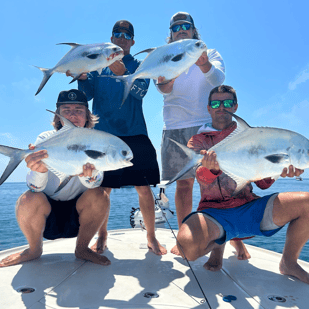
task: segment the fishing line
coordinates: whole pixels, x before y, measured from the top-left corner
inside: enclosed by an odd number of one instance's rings
[[[157,204],[159,207],[174,237],[181,250],[182,254],[186,261],[201,291],[204,297],[204,302],[202,300],[201,303],[202,303],[207,302],[209,309],[213,309],[212,308],[201,286],[198,279],[195,274],[188,260],[185,255],[183,250],[169,222],[158,202]],[[146,178],[147,177],[144,177],[154,197],[155,201],[157,201],[158,200],[155,195],[148,182]],[[164,189],[163,190],[164,192]]]

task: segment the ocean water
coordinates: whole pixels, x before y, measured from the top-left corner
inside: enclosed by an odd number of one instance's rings
[[[4,183],[0,188],[0,251],[14,247],[28,244],[20,229],[15,217],[15,204],[18,198],[27,188],[26,183]],[[111,208],[108,226],[108,230],[126,228],[131,228],[130,221],[130,213],[133,207],[138,208],[138,196],[134,188],[122,188],[113,190],[111,194]],[[302,181],[298,181],[294,179],[279,179],[269,189],[262,191],[254,185],[254,191],[257,195],[262,196],[277,192],[298,191],[309,191],[309,178]],[[284,245],[287,226],[270,238],[256,236],[253,239],[245,240],[245,243],[282,253]],[[166,194],[169,199],[171,210],[175,211],[174,197],[175,191],[175,183],[166,189]],[[200,198],[199,185],[195,182],[193,194],[193,209],[197,208]],[[309,262],[309,240],[301,252],[300,259]],[[178,229],[176,215],[168,221],[173,229]],[[158,188],[152,188],[154,194],[160,193]]]

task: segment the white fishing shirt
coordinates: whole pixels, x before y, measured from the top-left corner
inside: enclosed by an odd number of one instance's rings
[[[26,179],[27,185],[32,192],[42,192],[54,200],[65,201],[73,199],[80,194],[84,192],[88,189],[99,187],[103,180],[104,173],[101,171],[93,171],[92,177],[87,177],[73,176],[69,181],[62,189],[55,193],[61,183],[65,179],[59,179],[55,174],[48,170],[48,172],[44,173],[35,172],[30,170],[27,175]],[[54,130],[41,133],[36,140],[35,145],[42,141],[44,139],[53,134],[56,131]],[[89,180],[94,177],[94,182]]]
[[[184,72],[175,80],[171,93],[167,94],[162,93],[157,86],[158,91],[163,94],[164,100],[163,112],[164,130],[179,129],[197,126],[199,126],[212,121],[207,109],[209,93],[213,88],[222,84],[225,78],[225,66],[221,55],[214,49],[208,49],[207,52],[208,58],[212,65],[210,71],[204,74],[197,65],[190,66],[188,73]]]

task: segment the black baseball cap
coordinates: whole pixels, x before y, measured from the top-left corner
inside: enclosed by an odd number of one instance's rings
[[[119,30],[125,30],[129,32],[129,34],[131,34],[134,38],[134,30],[133,26],[129,21],[125,20],[121,20],[116,22],[113,28],[112,33],[117,32]]]
[[[86,106],[88,109],[88,103],[87,98],[84,92],[76,89],[70,89],[72,90],[65,91],[61,91],[59,94],[58,99],[56,104],[57,108],[62,105],[67,104],[80,104]]]
[[[170,22],[170,28],[174,26],[174,24],[181,22],[188,23],[192,25],[195,28],[194,22],[192,16],[186,12],[179,12],[175,14],[174,14],[171,19]]]

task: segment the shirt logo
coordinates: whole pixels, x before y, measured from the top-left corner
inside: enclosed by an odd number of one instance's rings
[[[76,100],[77,96],[74,92],[70,92],[68,95],[68,98],[73,101]]]

